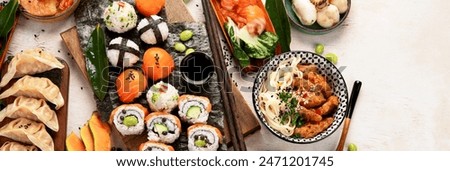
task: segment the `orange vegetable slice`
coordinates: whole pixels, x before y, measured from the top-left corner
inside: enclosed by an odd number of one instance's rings
[[[94,141],[92,135],[92,134],[88,125],[89,124],[85,124],[82,128],[81,126],[80,133],[81,139],[84,144],[86,152],[87,151],[94,151]]]
[[[91,117],[89,121],[89,127],[91,131],[94,142],[94,150],[97,151],[110,151],[111,149],[111,137],[110,135],[111,133],[109,125],[101,120],[99,116],[98,112],[94,112]]]
[[[86,150],[84,145],[82,141],[75,133],[71,132],[71,133],[66,139],[66,149],[69,151],[84,151]]]

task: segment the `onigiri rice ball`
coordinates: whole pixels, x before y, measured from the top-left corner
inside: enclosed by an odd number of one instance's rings
[[[137,21],[138,18],[135,10],[133,6],[126,2],[120,1],[115,1],[105,9],[102,17],[107,28],[111,31],[118,33],[123,33],[128,31],[136,27]]]
[[[151,45],[158,44],[164,42],[167,38],[169,34],[169,29],[167,24],[165,20],[161,17],[157,15],[151,15],[150,17],[141,19],[138,25],[137,24],[137,28],[139,32],[141,40],[146,43]]]
[[[124,38],[120,37],[118,37],[110,41],[107,52],[107,56],[110,63],[115,67],[130,67],[137,63],[140,60],[139,55],[140,57],[139,47],[136,43],[131,40]]]
[[[170,113],[178,104],[177,102],[179,97],[178,90],[174,87],[168,83],[165,83],[161,81],[160,82],[152,86],[148,91],[146,95],[147,100],[149,104],[151,110],[157,112],[165,112]]]

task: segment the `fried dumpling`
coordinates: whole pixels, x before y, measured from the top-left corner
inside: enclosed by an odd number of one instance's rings
[[[24,118],[19,118],[12,121],[0,128],[0,135],[11,139],[17,141],[28,144],[33,144],[43,151],[54,151],[54,143],[52,138],[46,130],[44,124],[40,123]]]
[[[59,126],[57,118],[56,112],[51,109],[43,99],[37,99],[20,96],[15,99],[13,103],[7,105],[7,107],[0,111],[0,123],[6,117],[15,119],[21,117],[29,119],[35,121],[39,121],[43,123],[52,130],[56,132],[59,130]]]
[[[64,104],[64,100],[60,91],[58,87],[47,78],[33,77],[26,75],[18,80],[8,89],[1,94],[0,95],[0,100],[12,96],[23,96],[41,99],[45,99],[55,105],[55,109],[61,108]]]
[[[0,83],[0,87],[6,86],[11,79],[21,77],[25,75],[31,75],[48,71],[55,68],[60,69],[64,68],[64,66],[56,57],[40,48],[36,48],[34,49],[26,50],[22,52],[15,55],[12,59],[8,65],[8,69],[6,74],[2,78]]]
[[[0,151],[38,151],[38,148],[36,146],[32,145],[25,145],[17,142],[11,141],[7,141],[0,147]]]

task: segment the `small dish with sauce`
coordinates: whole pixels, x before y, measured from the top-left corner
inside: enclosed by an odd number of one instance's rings
[[[214,64],[212,58],[206,54],[201,52],[193,52],[181,59],[180,67],[181,77],[188,87],[189,89],[193,90],[197,90],[205,87],[202,86],[206,86],[213,75],[214,71]]]

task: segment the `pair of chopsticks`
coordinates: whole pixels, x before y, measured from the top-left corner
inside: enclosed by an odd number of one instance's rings
[[[357,79],[354,83],[350,98],[346,112],[345,117],[343,130],[337,147],[336,150],[337,151],[342,151],[344,147],[345,142],[348,132],[351,120],[351,118],[353,114],[354,107],[360,91],[362,84],[362,82],[358,80]]]
[[[240,127],[235,111],[239,110],[233,105],[235,100],[232,91],[232,85],[227,73],[222,73],[217,75],[220,86],[225,89],[221,91],[221,95],[223,99],[224,105],[226,112],[225,116],[226,118],[226,123],[228,127],[232,144],[235,151],[245,151],[246,148],[243,136]],[[220,67],[219,68],[223,70],[220,72],[227,72],[226,67],[224,60],[220,43],[219,35],[223,33],[220,32],[220,26],[217,20],[213,11],[212,5],[209,0],[202,0],[206,23],[206,27],[210,41],[211,50],[215,65]]]

